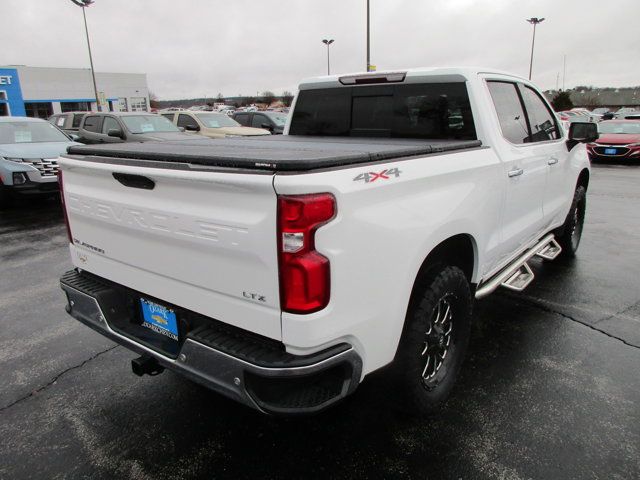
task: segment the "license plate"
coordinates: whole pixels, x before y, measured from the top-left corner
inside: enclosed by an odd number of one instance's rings
[[[178,327],[176,314],[172,309],[148,300],[141,298],[140,301],[142,310],[143,320],[142,326],[148,328],[157,333],[172,339],[178,341]]]
[[[613,148],[605,148],[604,153],[608,155],[615,155],[617,153],[617,149]]]

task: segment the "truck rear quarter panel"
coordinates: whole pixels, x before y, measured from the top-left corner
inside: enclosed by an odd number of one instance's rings
[[[339,341],[347,341],[354,345],[364,362],[364,375],[392,361],[402,330],[411,291],[418,271],[430,251],[441,242],[457,234],[468,234],[475,244],[476,255],[473,280],[494,260],[492,252],[499,246],[500,214],[502,204],[501,165],[491,148],[480,148],[470,150],[305,174],[275,175],[274,186],[277,194],[299,194],[329,192],[335,195],[337,203],[337,217],[316,232],[316,249],[331,261],[331,297],[329,305],[323,310],[309,315],[282,314],[283,340],[289,352],[302,354]]]

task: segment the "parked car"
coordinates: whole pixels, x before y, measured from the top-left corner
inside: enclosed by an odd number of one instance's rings
[[[283,113],[271,111],[263,111],[261,112],[237,112],[233,115],[233,119],[243,126],[266,129],[270,131],[273,134],[282,134],[287,120],[287,115]]]
[[[599,136],[596,141],[587,145],[589,156],[592,161],[605,160],[616,160],[623,161],[640,160],[640,121],[636,120],[610,120],[601,122],[598,126]]]
[[[57,114],[55,114],[48,118],[49,122],[55,125],[66,133],[72,136],[77,136],[78,131],[83,117],[90,112],[82,111],[75,112],[68,112]]]
[[[79,144],[71,140],[68,136],[55,126],[45,120],[28,117],[0,117],[0,205],[4,204],[12,198],[22,195],[50,195],[58,191],[57,173],[58,169],[57,158],[66,151],[68,147]]]
[[[614,117],[614,118],[619,119],[623,119],[628,115],[640,113],[637,109],[630,107],[622,107],[615,112]]]
[[[188,132],[193,132],[211,138],[219,138],[245,136],[253,136],[270,135],[269,131],[264,129],[244,127],[224,113],[210,112],[195,112],[185,111],[174,113],[163,113],[162,115],[171,122],[179,127],[183,128]]]
[[[309,79],[301,85],[286,134],[260,139],[232,139],[203,146],[162,143],[72,147],[60,160],[72,263],[77,267],[61,277],[69,315],[142,356],[132,362],[135,374],[157,374],[167,367],[251,407],[272,414],[316,413],[351,394],[367,375],[393,362],[388,390],[408,412],[428,413],[446,401],[461,367],[470,337],[473,303],[502,286],[520,292],[535,278],[528,262],[534,257],[546,260],[577,255],[584,221],[590,165],[584,143],[597,138],[596,124],[574,122],[565,136],[543,94],[526,79],[486,69],[430,68]],[[463,121],[449,121],[449,112],[458,112]],[[127,176],[120,174],[121,162],[127,162]]]
[[[141,112],[106,112],[87,114],[82,120],[78,133],[80,142],[88,144],[156,141],[173,141],[194,139],[193,134],[183,132],[161,115]]]

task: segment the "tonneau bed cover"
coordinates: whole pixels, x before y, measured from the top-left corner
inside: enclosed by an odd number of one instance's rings
[[[234,168],[271,171],[307,171],[346,165],[382,161],[395,158],[408,157],[479,147],[482,143],[478,140],[425,140],[349,137],[319,137],[278,135],[258,138],[237,138],[217,139],[197,138],[185,141],[177,141],[75,146],[69,148],[68,153],[72,155],[99,157],[91,159],[109,158],[198,165],[209,167]]]

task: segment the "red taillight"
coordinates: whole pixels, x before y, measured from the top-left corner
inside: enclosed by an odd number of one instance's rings
[[[59,170],[57,174],[58,175],[59,191],[63,212],[69,243],[73,243],[67,211],[65,202],[64,198],[63,179],[63,175],[62,170]]]
[[[281,306],[284,311],[294,313],[312,313],[327,306],[330,296],[330,264],[328,259],[315,250],[315,233],[318,228],[332,219],[336,213],[336,203],[333,195],[327,193],[278,197],[278,236]]]

